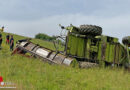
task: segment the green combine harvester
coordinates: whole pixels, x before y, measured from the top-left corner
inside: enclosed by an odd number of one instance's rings
[[[130,36],[123,38],[123,40],[122,40],[124,45],[123,45],[118,42],[118,38],[107,36],[102,35],[102,28],[98,26],[90,25],[81,25],[80,27],[76,27],[72,25],[65,27],[60,25],[62,29],[64,29],[68,30],[68,34],[66,38],[66,43],[65,47],[66,55],[68,55],[74,57],[79,61],[89,62],[96,63],[100,65],[114,65],[118,66],[127,65],[127,67],[130,63],[130,56],[129,58],[130,52],[130,48],[129,50],[130,44]]]
[[[62,51],[55,50],[57,51],[53,51],[43,47],[38,46],[26,40],[22,40],[18,42],[16,48],[13,53],[13,54],[16,53],[25,54],[25,52],[28,52],[32,54],[32,56],[39,57],[43,58],[45,62],[46,61],[47,61],[58,64],[62,64],[70,66],[70,65],[74,66],[77,65],[82,68],[87,68],[95,66],[121,66],[130,67],[130,44],[130,36],[124,37],[122,41],[123,43],[124,44],[119,43],[118,38],[102,35],[102,28],[98,26],[92,25],[82,25],[79,27],[78,27],[71,25],[67,27],[62,26],[60,25],[61,28],[64,29],[68,30],[68,32],[66,36],[64,37],[65,39],[65,50],[61,52]],[[57,37],[63,39],[62,35],[60,36]],[[27,49],[30,48],[32,49]]]

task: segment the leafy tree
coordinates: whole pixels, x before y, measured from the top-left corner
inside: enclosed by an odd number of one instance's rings
[[[43,33],[38,33],[40,34],[35,35],[35,38],[38,39],[50,41],[56,40],[56,36],[52,36],[52,37],[48,35]]]

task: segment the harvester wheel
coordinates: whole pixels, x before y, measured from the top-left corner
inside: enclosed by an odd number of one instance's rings
[[[125,45],[130,45],[130,36],[127,36],[122,39],[122,43]]]
[[[80,28],[79,33],[84,35],[88,34],[95,35],[101,35],[102,33],[102,28],[98,26],[92,25],[80,25]]]

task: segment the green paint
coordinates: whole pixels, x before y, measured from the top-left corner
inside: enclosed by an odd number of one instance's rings
[[[98,49],[98,60],[101,60],[101,42],[99,42]]]
[[[86,54],[85,57],[88,59],[90,59],[90,51],[91,39],[87,39],[86,46],[86,52],[85,50]]]
[[[71,36],[71,46],[70,51],[71,55],[76,55],[77,49],[77,38],[73,36]]]
[[[113,42],[117,42],[118,44],[118,38],[113,38]]]
[[[83,38],[79,38],[78,41],[78,45],[77,49],[78,47],[77,56],[82,57],[84,57],[84,43],[85,45],[84,40]]]
[[[109,56],[110,44],[108,42],[106,45],[105,58],[106,61],[109,60]]]

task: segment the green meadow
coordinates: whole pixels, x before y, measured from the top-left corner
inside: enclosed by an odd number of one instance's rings
[[[2,49],[1,51],[0,49],[0,76],[2,76],[4,80],[4,82],[12,82],[16,84],[17,90],[130,90],[130,72],[127,71],[122,68],[113,68],[109,67],[105,68],[101,68],[97,67],[98,68],[82,69],[69,67],[58,65],[51,65],[42,61],[43,60],[32,58],[27,58],[19,55],[15,55],[11,56],[11,52],[9,49],[9,45],[6,45],[5,41],[5,37],[7,33],[2,33],[3,38]],[[52,43],[49,42],[36,39],[33,39],[32,42],[33,42],[40,45],[50,49],[55,50],[55,49]],[[14,35],[14,38],[15,42],[20,39],[22,39],[27,38],[27,37],[16,35]],[[60,48],[63,49],[63,48],[64,47]]]

